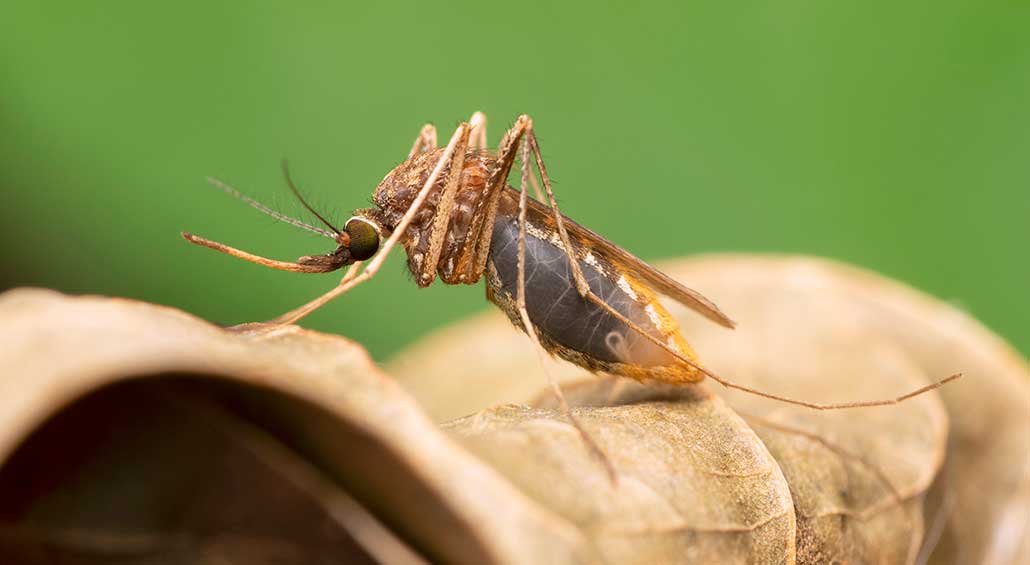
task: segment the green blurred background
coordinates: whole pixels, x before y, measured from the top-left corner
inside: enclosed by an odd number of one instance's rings
[[[565,213],[647,259],[715,251],[799,252],[833,257],[882,272],[963,306],[1026,353],[1030,351],[1030,260],[1030,24],[1026,2],[841,3],[820,1],[752,3],[702,2],[612,6],[542,2],[410,3],[185,3],[19,3],[5,5],[0,66],[0,188],[3,192],[0,287],[37,284],[69,292],[120,295],[171,305],[220,323],[264,320],[332,288],[339,276],[275,272],[189,245],[177,235],[184,229],[283,260],[330,251],[332,242],[270,220],[205,184],[205,175],[217,176],[290,214],[303,215],[284,188],[278,161],[289,156],[295,177],[312,199],[342,222],[353,208],[366,206],[376,183],[403,158],[421,124],[432,120],[445,141],[458,121],[481,109],[489,115],[492,144],[520,112],[532,114]],[[380,359],[431,329],[488,307],[481,287],[414,287],[398,253],[375,280],[311,316],[306,325],[356,338]]]

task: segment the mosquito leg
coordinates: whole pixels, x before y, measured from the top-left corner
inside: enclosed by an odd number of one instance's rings
[[[665,350],[675,358],[725,387],[738,390],[750,394],[785,403],[817,410],[832,410],[894,405],[941,387],[945,384],[961,377],[962,373],[957,373],[897,397],[877,400],[839,403],[815,403],[768,393],[738,384],[723,377],[684,355],[661,340],[647,332],[603,300],[589,289],[584,298],[594,303],[638,334]],[[681,385],[685,383],[670,383]]]
[[[416,138],[408,155],[408,159],[424,151],[437,148],[437,132],[434,124],[425,124]]]
[[[517,274],[517,290],[516,303],[525,331],[533,342],[549,385],[559,403],[560,408],[563,414],[572,424],[589,450],[602,461],[612,483],[617,484],[618,478],[616,469],[608,457],[588,432],[584,429],[579,421],[572,412],[562,390],[557,381],[547,368],[545,350],[542,346],[536,333],[535,327],[530,319],[526,305],[525,286],[525,243],[527,196],[527,173],[529,169],[527,147],[523,146],[522,166],[523,170],[519,209],[519,228]]]
[[[583,275],[563,222],[563,216],[558,207],[535,134],[530,126],[525,135],[526,144],[533,153],[556,225],[561,240],[568,258],[576,288],[582,297],[594,303],[641,336],[662,348],[678,360],[724,386],[754,395],[786,403],[818,410],[830,410],[893,405],[938,388],[946,383],[961,377],[961,374],[955,374],[931,384],[894,398],[866,401],[835,403],[814,403],[771,394],[738,384],[722,377],[686,356],[660,339],[650,334],[616,310],[593,292]]]
[[[616,310],[593,292],[589,290],[585,298],[597,305],[641,336],[662,348],[680,361],[727,388],[735,389],[750,394],[785,403],[817,410],[832,410],[894,405],[941,387],[951,381],[961,378],[962,374],[957,373],[894,398],[866,401],[835,403],[817,403],[805,401],[768,393],[742,385],[738,384],[719,375],[695,361],[690,359],[661,340],[647,332]]]
[[[454,272],[458,281],[464,284],[473,284],[479,280],[484,272],[488,256],[493,229],[501,194],[507,185],[507,178],[515,159],[523,133],[529,123],[529,118],[524,115],[518,118],[514,126],[506,132],[499,145],[495,167],[491,170],[477,207],[474,211],[466,235],[465,244],[455,260]]]
[[[556,227],[568,257],[577,291],[584,299],[591,291],[573,251],[570,239],[564,225],[563,217],[558,207],[546,168],[543,162],[537,139],[531,125],[526,134],[526,142],[535,159],[553,216],[556,222]],[[527,168],[526,173],[531,175],[531,170]]]
[[[460,183],[465,156],[473,126],[468,126],[454,148],[447,179],[436,209],[432,227],[429,233],[429,246],[425,257],[422,261],[419,277],[422,285],[427,285],[435,278],[437,271],[437,266],[447,232],[448,225]]]
[[[363,262],[359,261],[351,265],[348,269],[338,285],[331,290],[306,304],[298,308],[281,315],[268,321],[269,324],[283,325],[292,324],[311,313],[335,298],[350,290],[354,285],[353,281],[359,273]]]
[[[487,119],[483,112],[477,111],[471,117],[469,122],[471,128],[469,148],[481,150],[487,148]]]
[[[537,200],[541,202],[546,202],[545,198],[538,182],[537,181],[535,176],[531,175],[529,180],[534,190]]]
[[[358,262],[354,264],[337,287],[306,304],[292,311],[275,318],[271,323],[282,324],[293,324],[331,300],[345,293],[355,286],[370,279],[376,274],[391,250],[397,243],[428,196],[443,170],[454,154],[457,147],[462,140],[467,140],[469,128],[468,123],[461,123],[455,131],[439,160],[407,211],[373,260],[357,275]]]
[[[471,260],[471,277],[468,277],[468,284],[477,281],[484,271],[487,263],[496,215],[502,192],[507,184],[507,179],[526,130],[531,127],[532,121],[527,115],[520,115],[515,124],[505,135],[498,148],[498,168],[491,174],[483,197],[485,206],[480,214],[478,214],[470,230],[470,241],[476,241],[474,257],[461,257],[465,260]]]

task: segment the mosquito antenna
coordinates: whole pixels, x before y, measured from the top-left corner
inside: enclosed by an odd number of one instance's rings
[[[207,181],[227,194],[248,204],[259,211],[268,215],[278,220],[311,232],[319,234],[334,240],[336,240],[339,233],[337,230],[330,231],[310,225],[297,219],[290,217],[270,208],[259,202],[245,195],[221,181],[212,177],[207,177]]]
[[[291,177],[287,159],[282,159],[282,168],[285,179],[289,187],[294,195],[304,207],[325,225],[336,234],[340,233],[332,224],[316,211],[313,208],[305,199],[298,188],[293,181]]]

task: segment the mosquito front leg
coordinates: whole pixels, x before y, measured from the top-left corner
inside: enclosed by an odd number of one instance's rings
[[[356,275],[358,263],[354,264],[337,287],[306,304],[271,321],[277,324],[293,324],[335,298],[345,293],[355,286],[370,279],[376,274],[391,250],[396,244],[422,206],[446,165],[463,139],[467,140],[470,124],[462,123],[457,128],[436,165],[410,206],[376,256],[360,273]]]
[[[542,367],[550,388],[557,399],[562,413],[572,424],[589,450],[603,463],[612,483],[617,484],[618,480],[617,471],[608,457],[571,411],[560,385],[548,369],[545,351],[537,335],[526,306],[525,273],[526,223],[527,197],[527,179],[529,171],[527,148],[523,145],[522,166],[522,177],[518,219],[519,227],[517,266],[517,280],[516,305],[526,333],[534,344]]]
[[[332,300],[346,292],[356,285],[355,279],[360,272],[363,263],[359,261],[354,263],[350,266],[341,280],[335,288],[313,300],[291,311],[285,313],[268,321],[269,324],[282,325],[293,324]]]
[[[447,232],[449,222],[460,183],[461,173],[464,163],[466,148],[483,149],[486,144],[486,115],[477,111],[470,117],[468,136],[456,147],[448,179],[437,206],[433,224],[428,235],[430,243],[426,255],[422,260],[420,271],[416,276],[426,285],[436,277],[437,266]],[[433,147],[435,147],[435,128],[428,124],[423,130],[415,146],[419,146],[419,140],[428,137],[427,131],[431,132]]]

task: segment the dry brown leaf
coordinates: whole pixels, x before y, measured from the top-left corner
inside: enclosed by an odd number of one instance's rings
[[[1018,355],[964,313],[899,284],[853,268],[812,258],[726,256],[689,260],[665,266],[667,272],[714,299],[740,323],[738,331],[725,331],[673,304],[672,310],[705,362],[722,375],[763,390],[812,401],[831,402],[891,397],[959,371],[967,377],[944,388],[943,397],[956,427],[949,443],[946,471],[935,489],[948,493],[927,510],[928,546],[923,548],[924,499],[944,460],[949,418],[936,392],[892,407],[821,413],[722,389],[718,391],[745,417],[778,462],[790,485],[797,515],[797,555],[799,562],[911,562],[939,546],[938,556],[954,556],[960,562],[1015,563],[1027,559],[1026,537],[1030,497],[1030,406],[1026,365]],[[537,397],[544,377],[527,338],[513,332],[506,320],[491,313],[442,330],[399,355],[389,367],[435,418],[442,421],[499,402],[526,402]],[[597,399],[612,387],[565,363],[554,363],[548,368],[566,383],[590,378]],[[510,475],[528,471],[500,468]],[[946,531],[938,546],[940,526]]]
[[[231,333],[171,309],[127,301],[24,290],[0,295],[0,502],[0,554],[24,562],[124,560],[154,563],[192,561],[224,563],[378,561],[521,562],[904,562],[918,559],[925,524],[937,561],[1017,562],[1026,555],[1026,513],[1030,505],[1030,401],[1024,361],[965,314],[904,287],[855,269],[812,259],[735,256],[697,259],[667,266],[667,271],[716,300],[742,324],[732,333],[674,308],[704,361],[724,376],[774,392],[819,402],[888,397],[959,370],[967,377],[936,393],[894,407],[819,413],[706,386],[675,389],[595,378],[563,362],[547,364],[565,382],[576,413],[620,469],[617,488],[541,391],[542,369],[528,341],[495,312],[447,328],[398,356],[391,369],[422,404],[418,405],[350,341],[297,329],[256,325]]]
[[[607,399],[608,391],[591,388],[577,399],[591,405],[574,411],[584,427],[610,457],[619,474],[617,486],[612,484],[603,466],[586,449],[576,430],[555,411],[506,404],[445,425],[472,451],[501,470],[525,493],[579,527],[608,563],[793,563],[795,527],[790,495],[778,465],[744,422],[720,400],[697,389],[663,390],[657,389],[627,390],[616,399]]]
[[[671,275],[706,288],[717,288],[732,300],[748,301],[780,287],[784,305],[792,303],[797,326],[819,327],[819,318],[839,328],[837,335],[871,356],[904,357],[930,380],[960,371],[965,377],[939,390],[949,418],[948,453],[927,515],[930,542],[937,547],[935,563],[1030,563],[1030,385],[1030,368],[1018,353],[965,312],[901,284],[863,270],[833,262],[794,257],[755,257],[746,261],[730,256],[680,262],[668,267]],[[693,321],[684,330],[697,337],[698,350],[712,353],[730,371],[733,344],[724,336],[701,331],[701,325]],[[843,399],[867,396],[846,386],[829,384],[840,388],[817,398]],[[772,376],[755,382],[764,388],[802,394]],[[866,423],[873,417],[872,411],[841,413]],[[746,399],[734,394],[726,396],[735,406]],[[897,435],[892,427],[871,435]],[[892,393],[909,387],[900,383],[892,386]],[[942,529],[939,543],[934,542],[937,529]]]
[[[579,562],[592,560],[581,533],[538,505],[439,431],[409,396],[372,364],[363,350],[347,340],[289,327],[231,333],[172,309],[118,299],[65,297],[51,291],[19,290],[0,295],[0,327],[4,328],[0,385],[0,556],[6,561],[92,563],[123,559],[149,562],[276,563],[338,562],[345,560],[483,562]]]

